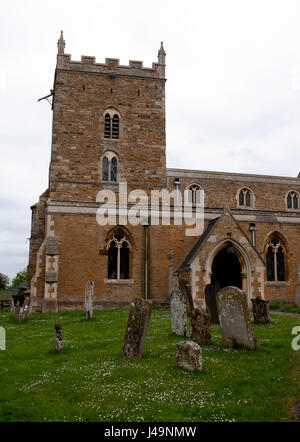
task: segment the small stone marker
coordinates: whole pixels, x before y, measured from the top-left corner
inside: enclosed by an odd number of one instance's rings
[[[63,347],[62,342],[62,329],[60,325],[61,324],[55,323],[54,326],[54,336],[55,350],[58,352],[62,352]]]
[[[194,309],[194,304],[192,296],[189,282],[185,279],[180,279],[179,283],[180,287],[180,289],[184,295],[186,300],[187,312],[187,313],[189,317]]]
[[[206,309],[210,319],[210,322],[213,323],[219,324],[219,320],[217,307],[216,296],[217,293],[220,289],[220,283],[218,282],[214,282],[205,286],[205,293]]]
[[[185,336],[187,327],[187,318],[186,303],[184,295],[178,290],[173,290],[170,296],[170,307],[172,323],[172,333],[179,336]]]
[[[192,339],[198,344],[212,344],[210,329],[210,322],[208,314],[204,313],[200,309],[196,308],[192,312],[190,317],[192,329]]]
[[[92,319],[93,315],[93,304],[94,286],[94,282],[88,281],[87,280],[85,287],[85,304],[84,302],[86,318],[87,320]]]
[[[217,294],[217,304],[222,335],[223,346],[231,348],[240,347],[244,347],[250,349],[254,349],[256,345],[257,340],[256,336],[251,329],[250,320],[246,296],[240,289],[236,287],[229,286],[221,289]]]
[[[152,302],[141,298],[134,298],[132,301],[125,334],[122,350],[122,354],[135,358],[141,358],[143,350],[147,331],[151,313]]]
[[[182,341],[176,344],[177,349],[176,354],[177,365],[184,370],[191,371],[202,371],[202,352],[200,346],[194,342],[188,341]]]
[[[257,323],[266,323],[270,322],[269,307],[269,300],[265,300],[263,299],[259,296],[258,295],[255,299],[251,299],[251,300],[253,307],[253,314],[254,322]]]

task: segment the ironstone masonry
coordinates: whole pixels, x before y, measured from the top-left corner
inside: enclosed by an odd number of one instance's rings
[[[300,262],[300,177],[287,177],[166,168],[165,85],[165,52],[162,44],[159,50],[157,62],[150,67],[144,67],[142,61],[129,61],[129,65],[121,65],[118,59],[106,58],[104,63],[97,63],[94,57],[82,56],[80,61],[73,61],[65,51],[65,43],[62,33],[59,42],[52,97],[53,118],[49,186],[33,206],[28,271],[28,282],[35,311],[58,311],[82,308],[84,288],[86,280],[94,281],[94,306],[100,308],[129,306],[131,299],[137,297],[151,299],[154,305],[168,304],[169,266],[166,256],[170,247],[174,254],[173,267],[189,284],[195,305],[204,306],[204,289],[207,284],[219,282],[221,287],[232,285],[239,287],[246,294],[248,303],[256,297],[296,302],[297,268]],[[115,226],[101,226],[95,221],[98,208],[97,193],[104,189],[115,191],[118,197],[119,182],[127,182],[128,192],[140,188],[150,195],[151,190],[189,191],[193,200],[201,188],[205,194],[205,223],[203,232],[199,237],[185,236],[185,225],[175,225],[171,216],[171,225],[154,225],[146,218],[142,224],[121,226],[118,218]],[[182,140],[183,155],[189,155],[186,140]],[[114,171],[113,179],[104,172],[108,166],[108,172]],[[115,133],[109,133],[112,123]]]

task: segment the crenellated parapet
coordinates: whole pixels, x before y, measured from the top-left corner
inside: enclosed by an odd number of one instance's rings
[[[82,55],[80,61],[71,60],[71,54],[64,54],[65,42],[63,38],[63,33],[61,30],[61,35],[58,41],[57,66],[55,67],[59,70],[76,71],[99,74],[101,75],[118,76],[129,76],[149,78],[165,79],[165,58],[166,54],[163,47],[163,43],[162,42],[158,54],[158,62],[152,63],[152,67],[143,67],[143,61],[129,60],[129,65],[120,65],[120,60],[116,58],[106,58],[104,63],[97,63],[95,57]]]

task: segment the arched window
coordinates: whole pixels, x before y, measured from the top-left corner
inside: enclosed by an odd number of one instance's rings
[[[118,177],[118,159],[115,153],[110,151],[106,151],[102,159],[102,181],[116,182]]]
[[[240,190],[238,196],[238,205],[242,207],[252,207],[253,205],[253,198],[251,190],[247,188],[244,188]]]
[[[188,192],[188,202],[191,204],[199,204],[201,201],[201,192],[203,189],[197,184],[192,184],[187,188]]]
[[[286,200],[286,204],[288,209],[299,209],[299,195],[296,191],[292,191],[288,193]]]
[[[125,233],[122,229],[117,229],[114,233],[111,240],[109,241],[107,246],[108,250],[108,279],[129,279],[130,261],[130,253],[131,245]]]
[[[113,110],[109,110],[105,112],[104,121],[104,137],[106,138],[115,139],[119,139],[119,126],[120,118],[117,112]]]
[[[286,254],[286,250],[283,244],[278,235],[272,235],[267,243],[266,248],[267,277],[267,281],[286,281],[286,274],[285,267],[286,265],[285,260]]]

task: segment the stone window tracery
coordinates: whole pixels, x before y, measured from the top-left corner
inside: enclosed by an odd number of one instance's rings
[[[114,182],[118,181],[118,160],[117,156],[114,152],[108,151],[103,155],[102,162],[102,181]]]
[[[201,200],[201,191],[203,190],[200,185],[196,184],[191,184],[193,185],[188,186],[187,191],[188,189],[188,202],[191,204],[199,204]]]
[[[286,271],[285,267],[286,265],[285,261],[286,254],[286,250],[282,242],[278,236],[274,235],[267,241],[266,250],[267,275],[267,281],[286,281]]]
[[[112,110],[108,110],[105,114],[104,119],[104,136],[105,138],[114,139],[119,139],[119,131],[120,119],[119,115],[116,111]]]
[[[108,253],[108,279],[112,279],[116,280],[123,279],[129,279],[130,263],[130,256],[131,244],[125,232],[121,229],[117,229],[114,233],[112,237],[109,241],[107,245]]]
[[[244,188],[239,191],[239,195],[238,200],[239,206],[244,207],[252,207],[253,205],[252,199],[253,200],[252,196],[252,192],[248,188]]]
[[[286,205],[288,209],[299,209],[299,195],[296,191],[292,191],[288,193],[286,200]]]

